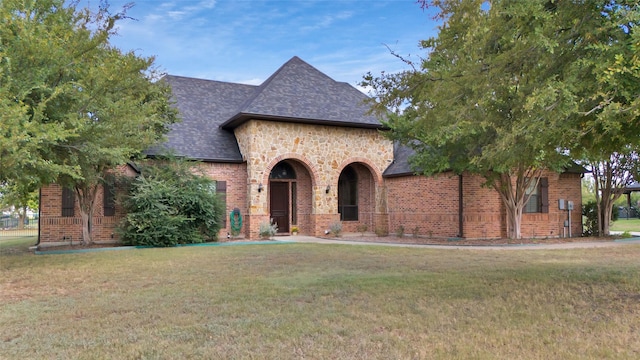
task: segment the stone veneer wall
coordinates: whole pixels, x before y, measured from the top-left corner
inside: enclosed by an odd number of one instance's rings
[[[311,235],[322,235],[330,223],[339,219],[337,211],[337,186],[340,173],[348,164],[357,163],[364,165],[371,173],[377,187],[382,185],[382,173],[393,159],[393,143],[382,136],[378,130],[278,122],[273,121],[251,120],[234,129],[242,155],[247,164],[248,213],[250,225],[249,234],[251,238],[258,237],[259,222],[267,220],[269,216],[268,199],[268,191],[257,192],[259,184],[263,184],[263,189],[267,186],[271,169],[280,161],[290,159],[296,160],[306,168],[311,177],[312,208],[309,221],[312,231]],[[380,213],[386,209],[377,208],[375,212]],[[329,184],[330,193],[324,191]],[[381,203],[381,199],[377,197],[375,203]],[[375,190],[376,197],[382,193]]]

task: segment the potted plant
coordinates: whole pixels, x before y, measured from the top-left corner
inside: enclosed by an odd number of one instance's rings
[[[297,225],[293,225],[291,228],[291,234],[294,235],[294,236],[298,234],[299,230],[298,226]]]

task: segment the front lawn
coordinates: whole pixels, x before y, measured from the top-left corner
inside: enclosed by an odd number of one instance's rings
[[[0,255],[17,254],[24,254],[28,252],[30,247],[37,243],[37,236],[0,236]]]
[[[0,358],[163,359],[275,359],[569,359],[600,358],[633,359],[640,358],[640,246],[630,245],[600,249],[503,251],[499,250],[444,250],[342,245],[286,244],[151,249],[60,255],[0,255]]]
[[[629,218],[631,219],[622,218],[612,223],[611,228],[612,231],[619,231],[640,232],[640,218]]]

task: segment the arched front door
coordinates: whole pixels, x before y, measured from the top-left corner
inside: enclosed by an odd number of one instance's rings
[[[275,165],[270,174],[270,181],[269,185],[270,193],[269,197],[270,203],[270,216],[278,227],[278,233],[288,233],[292,219],[295,223],[296,213],[296,175],[292,166],[283,161]]]

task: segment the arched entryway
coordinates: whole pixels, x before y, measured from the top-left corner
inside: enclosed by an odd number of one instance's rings
[[[307,233],[310,228],[309,219],[312,207],[311,200],[311,178],[307,169],[301,164],[294,160],[286,160],[278,162],[272,169],[269,178],[269,211],[270,217],[277,225],[279,234],[289,233],[293,225],[297,226],[301,233]]]
[[[338,212],[343,225],[343,231],[348,232],[359,232],[366,229],[366,231],[374,231],[374,221],[376,194],[375,181],[370,169],[366,166],[360,163],[351,163],[344,168],[341,172],[338,181]]]

